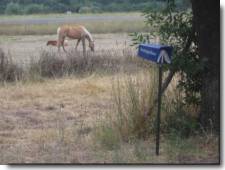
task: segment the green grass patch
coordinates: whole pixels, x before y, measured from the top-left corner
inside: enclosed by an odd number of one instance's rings
[[[126,33],[130,33],[140,31],[146,32],[148,29],[143,21],[137,20],[133,20],[135,21],[92,21],[84,23],[81,23],[71,24],[74,25],[78,24],[83,25],[92,33],[119,33],[123,32]],[[2,24],[0,27],[0,34],[3,35],[43,35],[56,34],[56,31],[58,27],[63,24],[41,24],[35,25],[37,24],[25,25],[18,24],[14,25]]]
[[[141,13],[139,12],[105,12],[103,13],[81,13],[83,14],[77,13],[73,13],[69,15],[67,14],[54,13],[48,14],[39,14],[23,15],[0,15],[0,19],[11,19],[9,18],[18,19],[30,19],[43,18],[50,17],[61,18],[72,17],[89,16],[116,16],[114,17],[123,16],[130,16],[128,17],[137,16],[141,16]]]
[[[77,24],[84,25],[92,33],[108,33],[129,32],[127,33],[136,32],[144,32],[150,29],[145,25],[144,20],[140,13],[103,13],[99,14],[73,14],[69,15],[63,14],[50,14],[42,15],[44,14],[32,15],[18,15],[20,16],[15,15],[11,16],[5,15],[0,15],[0,19],[8,21],[5,23],[0,25],[0,34],[3,35],[42,35],[55,34],[58,27],[63,24],[56,23],[42,24],[33,24],[31,20],[31,24],[14,24],[10,22],[10,19],[16,19],[21,20],[32,19],[51,18],[49,19],[56,18],[65,19],[64,24],[70,24],[72,25]],[[74,18],[72,17],[78,18],[78,21],[72,21],[66,19],[70,18]],[[127,17],[131,18],[134,17],[132,20],[124,18],[125,19],[120,19],[120,17]],[[107,20],[103,17],[109,17],[114,19],[112,20]],[[83,21],[81,17],[87,17]],[[119,20],[115,20],[116,17]],[[93,17],[97,18],[92,19]],[[100,17],[99,20],[97,17]]]

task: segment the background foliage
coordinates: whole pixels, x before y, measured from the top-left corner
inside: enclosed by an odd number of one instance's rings
[[[173,54],[173,60],[171,65],[164,65],[165,71],[169,70],[175,73],[179,72],[181,76],[178,87],[185,91],[185,98],[187,103],[198,104],[200,103],[200,94],[202,79],[202,75],[204,64],[200,59],[197,50],[197,44],[195,31],[193,27],[193,16],[190,10],[179,11],[175,2],[176,1],[168,1],[168,3],[165,7],[161,12],[158,11],[152,12],[150,7],[144,11],[144,15],[146,20],[146,24],[150,26],[151,30],[147,33],[135,33],[130,35],[133,37],[133,44],[136,45],[142,43],[150,42],[151,44],[151,39],[156,39],[160,37],[160,44],[170,45],[174,47]]]
[[[163,9],[166,3],[166,0],[0,0],[0,14],[21,14],[44,13],[63,13],[67,11],[70,11],[78,13],[97,12],[108,12],[129,11],[140,11],[144,9],[147,5],[152,11],[159,10]],[[181,10],[188,8],[190,8],[190,2],[187,0],[176,0],[177,8]]]

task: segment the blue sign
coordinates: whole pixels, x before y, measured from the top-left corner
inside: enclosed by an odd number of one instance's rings
[[[171,62],[172,54],[172,50],[173,50],[172,46],[159,45],[153,44],[140,44],[139,47],[138,52],[138,56],[139,56],[148,60],[150,60],[159,64],[161,64],[165,63],[170,64]]]

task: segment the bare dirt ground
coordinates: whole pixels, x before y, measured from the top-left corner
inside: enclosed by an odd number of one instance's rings
[[[49,35],[35,36],[31,35],[33,36],[0,36],[0,48],[1,48],[7,53],[9,53],[13,60],[19,63],[25,64],[30,62],[31,59],[38,59],[39,56],[41,51],[45,50],[50,51],[57,51],[57,47],[47,46],[46,45],[47,41],[50,40],[57,40],[57,35]],[[95,41],[95,49],[97,53],[97,51],[106,50],[118,50],[118,51],[130,46],[131,42],[131,38],[126,34],[94,34],[93,37]],[[68,39],[69,46],[65,48],[69,50],[74,49],[74,48],[76,44],[77,40],[74,40]],[[82,46],[80,42],[78,49],[78,50],[82,50]],[[88,46],[88,42],[86,40],[86,45]],[[61,48],[61,52],[63,53],[63,51]]]

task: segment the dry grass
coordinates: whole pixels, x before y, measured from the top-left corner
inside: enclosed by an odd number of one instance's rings
[[[113,111],[113,103],[111,90],[113,79],[115,79],[114,75],[109,75],[101,76],[93,74],[82,78],[75,77],[47,80],[43,82],[28,82],[24,83],[18,82],[15,84],[7,84],[0,86],[0,94],[5,97],[0,99],[1,106],[0,109],[1,116],[0,125],[0,162],[3,163],[169,163],[214,163],[218,161],[217,143],[218,139],[216,136],[207,136],[207,141],[205,136],[191,137],[187,139],[177,138],[166,138],[162,136],[161,153],[159,157],[155,156],[154,147],[154,136],[151,135],[148,139],[144,140],[140,139],[132,142],[128,142],[112,140],[111,147],[108,142],[105,148],[104,143],[99,143],[99,139],[96,135],[101,127],[106,122],[108,113],[116,116]],[[132,73],[132,78],[136,78],[143,76],[143,72]],[[122,79],[129,79],[129,75],[120,73],[119,76]],[[112,139],[111,131],[109,129],[108,135],[103,137],[105,139]]]
[[[75,14],[69,15],[63,14],[29,15],[14,16],[0,15],[2,22],[0,28],[0,34],[3,35],[43,35],[56,34],[57,27],[63,24],[79,24],[83,25],[88,28],[91,33],[107,33],[128,32],[143,31],[147,31],[148,29],[143,21],[145,19],[141,15],[141,13],[129,12],[131,13],[112,13],[90,14]],[[25,24],[24,21],[28,21]]]
[[[0,15],[0,19],[4,20],[13,19],[32,19],[47,18],[51,17],[52,18],[65,18],[70,17],[74,18],[75,17],[86,17],[95,16],[93,17],[102,16],[110,17],[113,16],[118,17],[122,16],[133,17],[141,16],[143,14],[139,12],[104,12],[102,13],[73,13],[69,15],[65,13],[58,13],[40,14],[35,14],[17,15]]]
[[[94,53],[88,51],[87,56],[84,57],[82,52],[78,52],[73,50],[65,54],[65,53],[52,52],[44,51],[40,54],[40,58],[37,62],[31,63],[30,71],[37,71],[37,74],[40,74],[41,77],[60,77],[73,74],[79,75],[86,74],[96,73],[101,74],[112,73],[110,74],[116,73],[121,71],[132,72],[136,71],[138,67],[136,63],[138,61],[135,56],[136,54],[132,48],[125,48],[121,51],[115,50],[105,50],[97,51]]]
[[[41,51],[44,51],[56,53],[57,51],[57,47],[46,46],[47,41],[51,40],[55,40],[57,39],[57,35],[55,34],[53,35],[45,35],[15,36],[0,36],[0,46],[3,50],[7,56],[11,56],[12,59],[16,64],[29,65],[30,61],[33,60],[37,61],[39,59]],[[125,33],[122,34],[120,33],[116,34],[93,34],[93,37],[95,41],[95,53],[100,53],[103,51],[110,51],[114,52],[116,51],[121,52],[126,48],[128,48],[131,40],[131,38]],[[65,49],[69,51],[75,48],[76,40],[68,40],[68,47]],[[78,51],[82,51],[82,46],[81,43],[78,47]],[[87,50],[89,50],[88,48],[87,46]]]
[[[23,79],[22,78],[23,70],[17,65],[12,62],[11,58],[7,57],[4,52],[3,52],[1,48],[0,51],[0,79],[1,83],[3,81],[7,81],[11,82],[19,80]]]
[[[103,163],[218,163],[218,136],[208,132],[202,133],[184,138],[176,133],[162,134],[160,156],[155,156],[155,138],[152,130],[154,126],[152,121],[146,121],[145,112],[154,98],[155,74],[154,67],[133,56],[132,50],[125,49],[119,52],[113,51],[98,51],[94,54],[89,54],[89,58],[82,58],[79,53],[71,51],[70,53],[61,55],[46,51],[40,54],[44,57],[34,63],[22,77],[29,81],[20,81],[18,80],[13,83],[3,82],[0,86],[0,99],[0,163]],[[175,78],[166,95],[174,99],[177,95],[175,85],[177,80]],[[163,120],[166,117],[167,111],[163,110],[162,115]],[[171,105],[171,109],[170,116],[174,112]],[[118,110],[118,106],[122,106],[122,110]],[[40,79],[36,79],[34,75],[36,75]],[[178,120],[174,116],[172,120]],[[145,125],[144,128],[140,125]]]
[[[105,50],[97,51],[94,53],[88,52],[86,57],[83,56],[82,52],[78,52],[73,50],[66,53],[61,53],[49,51],[41,51],[37,60],[32,60],[29,64],[24,67],[19,64],[14,64],[12,60],[10,60],[11,56],[7,56],[0,48],[0,68],[1,72],[0,77],[0,81],[3,82],[38,80],[42,80],[44,78],[56,78],[66,76],[74,75],[81,76],[94,73],[101,74],[113,74],[117,73],[121,71],[126,72],[134,72],[138,69],[143,62],[136,59],[135,54],[132,48],[125,48],[122,50]]]
[[[145,23],[141,20],[137,20],[133,21],[91,21],[86,23],[84,22],[75,23],[80,24],[85,26],[91,33],[116,33],[120,32],[125,33],[130,33],[139,31],[143,31],[144,32],[149,30],[150,29],[146,27]],[[45,35],[56,34],[56,31],[58,27],[63,24],[31,24],[27,25],[15,24],[2,24],[0,27],[0,34],[3,35]],[[75,24],[73,23],[67,23],[70,24]],[[101,27],[98,26],[101,25]]]
[[[194,113],[189,111],[192,106],[182,106],[182,98],[179,91],[176,86],[178,75],[170,85],[169,89],[163,99],[161,118],[161,142],[160,155],[159,157],[155,156],[155,124],[156,110],[147,115],[146,113],[153,103],[156,96],[157,86],[155,75],[155,69],[152,67],[142,72],[140,71],[138,75],[133,75],[119,79],[113,87],[113,115],[111,112],[107,115],[105,120],[100,123],[97,131],[95,140],[99,142],[100,147],[112,153],[113,156],[109,162],[113,160],[118,163],[154,163],[190,164],[219,163],[219,145],[218,136],[209,131],[207,132],[203,129],[198,129],[196,115],[193,116]]]
[[[8,85],[0,89],[1,95],[6,95],[5,99],[1,98],[1,123],[1,136],[0,141],[2,149],[1,150],[1,162],[57,162],[88,162],[90,158],[84,159],[78,155],[74,157],[63,152],[61,152],[61,149],[72,152],[71,154],[75,154],[78,152],[83,152],[82,149],[88,145],[82,147],[83,141],[78,140],[80,135],[89,136],[89,131],[92,130],[94,123],[98,116],[109,110],[111,101],[109,99],[110,77],[101,77],[91,76],[84,79],[69,78],[67,79],[49,80],[42,83],[28,83],[24,84]],[[13,153],[11,149],[12,147],[14,152],[18,148],[20,154],[25,153],[21,156]],[[82,160],[73,160],[77,157]],[[61,159],[61,156],[66,157],[65,159]],[[35,152],[36,156],[32,156]]]

